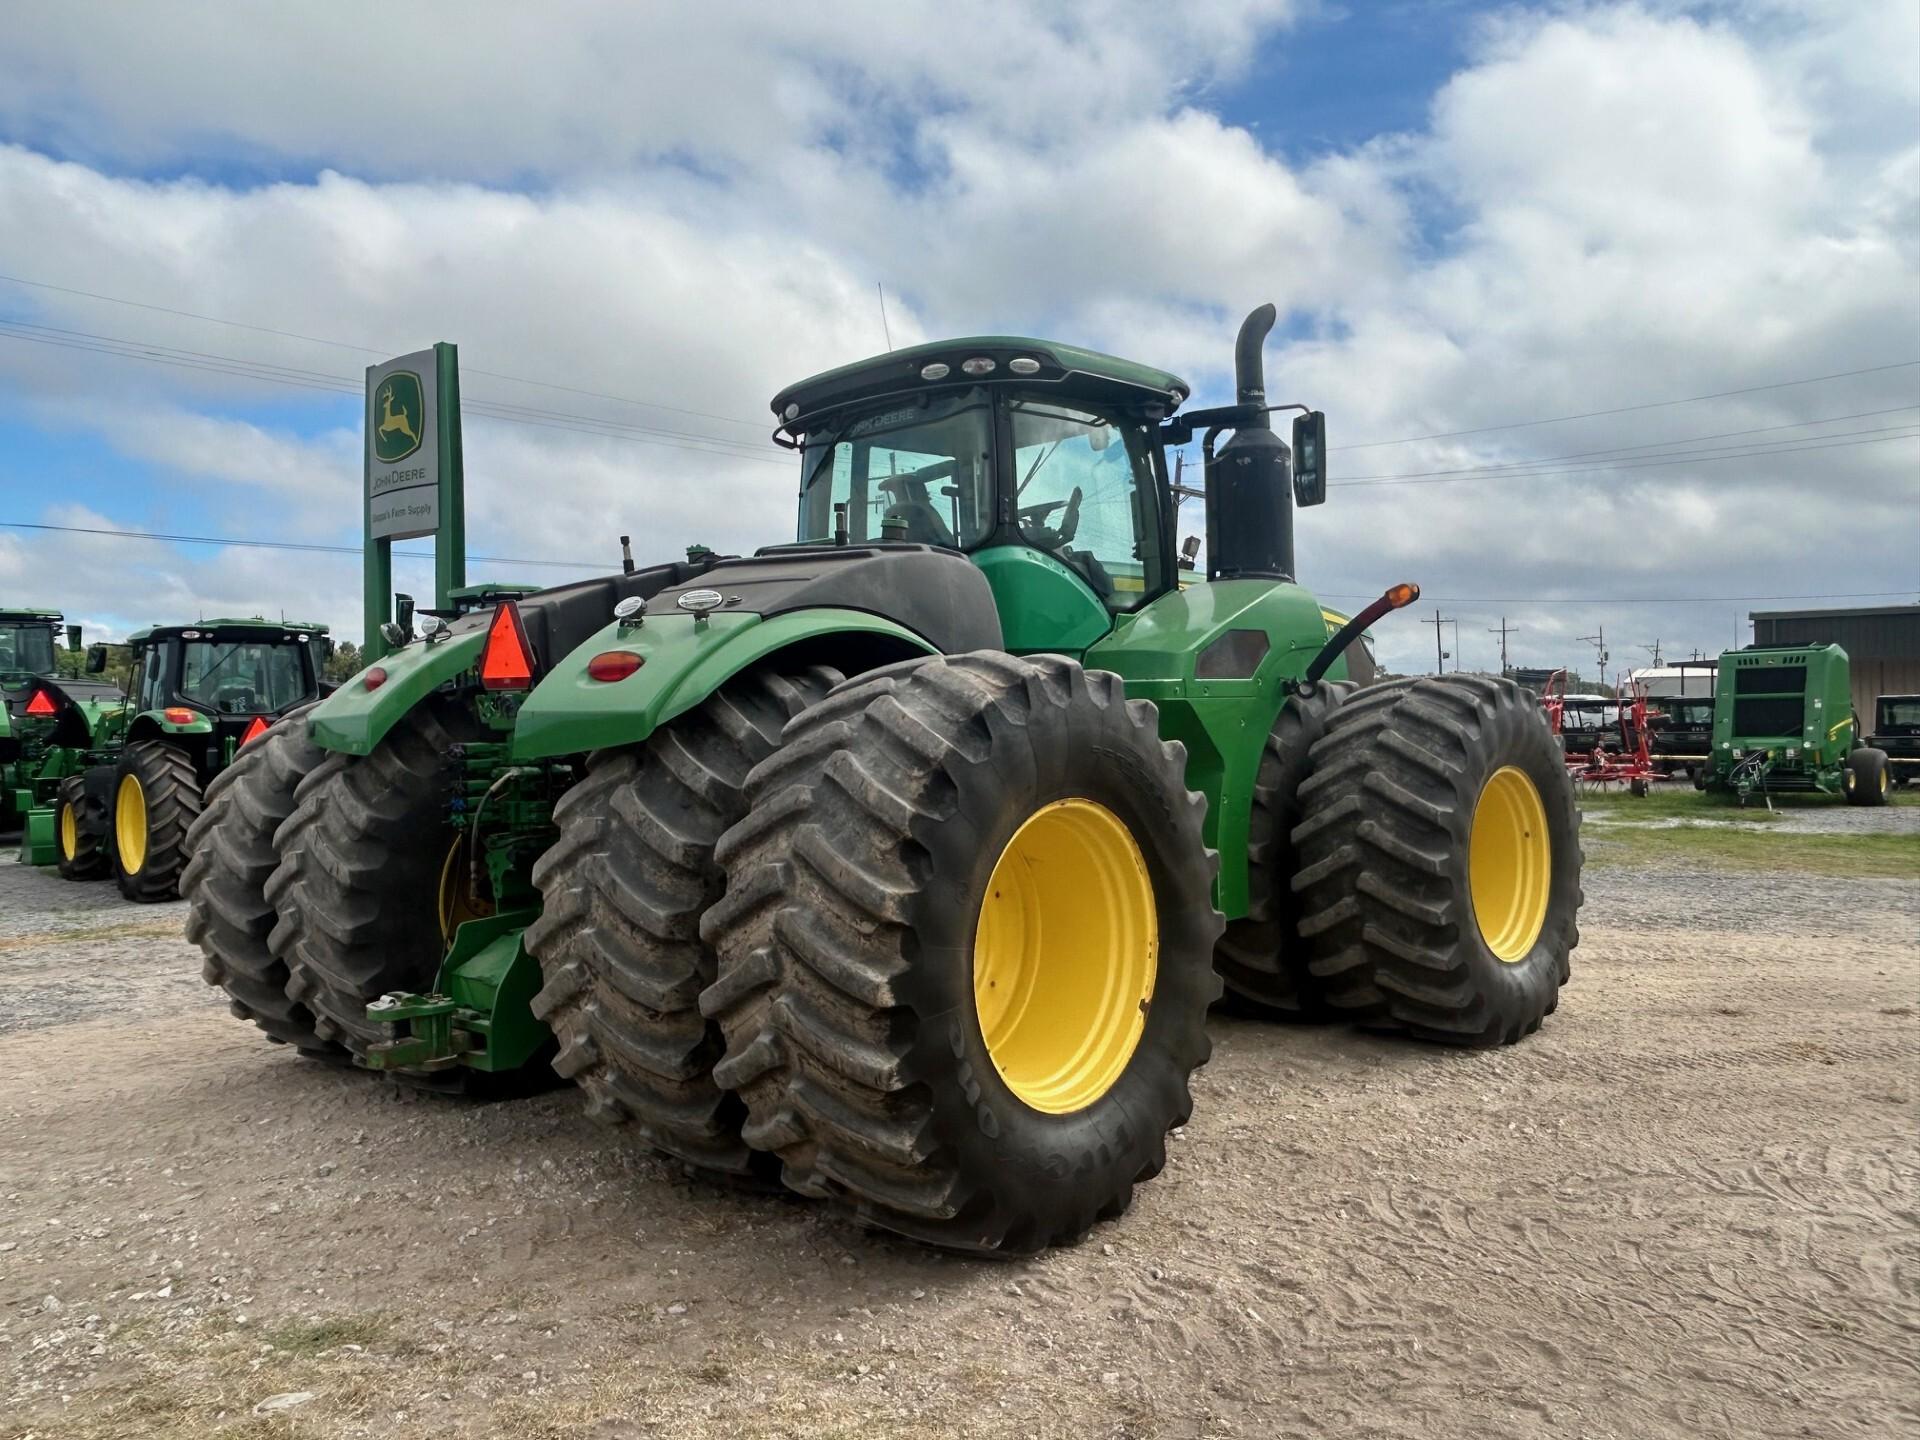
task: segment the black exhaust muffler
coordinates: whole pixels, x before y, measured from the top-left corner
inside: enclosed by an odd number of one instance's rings
[[[1270,302],[1249,313],[1240,328],[1235,347],[1237,404],[1260,408],[1236,426],[1227,443],[1215,453],[1210,431],[1202,448],[1205,458],[1209,579],[1245,577],[1294,580],[1293,505],[1290,480],[1291,449],[1272,431],[1264,386],[1263,345],[1278,315]]]

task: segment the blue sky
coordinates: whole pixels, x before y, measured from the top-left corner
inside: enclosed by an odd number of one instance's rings
[[[1461,603],[1463,635],[1519,611],[1529,663],[1571,658],[1597,625],[1718,646],[1733,605],[1628,606],[1633,597],[1889,592],[1920,582],[1896,534],[1918,447],[1896,432],[1827,451],[1562,475],[1543,458],[1748,429],[1802,441],[1909,418],[1812,423],[1920,402],[1913,370],[1532,430],[1478,428],[1919,359],[1914,217],[1920,214],[1920,24],[1902,3],[1506,6],[1219,0],[1184,8],[1180,27],[1144,0],[1060,13],[903,3],[788,18],[582,7],[559,33],[503,8],[434,43],[444,63],[400,86],[315,11],[272,12],[250,27],[183,24],[129,11],[104,28],[73,6],[28,5],[0,65],[0,273],[357,345],[460,341],[471,396],[590,418],[555,430],[468,416],[472,547],[488,554],[601,557],[623,529],[662,553],[696,538],[738,547],[780,538],[791,523],[790,475],[739,447],[779,384],[878,348],[875,282],[886,284],[895,341],[1006,329],[1050,334],[1154,361],[1218,388],[1239,315],[1270,298],[1287,317],[1269,349],[1269,376],[1329,411],[1338,478],[1531,463],[1540,471],[1440,485],[1349,489],[1301,522],[1304,577],[1332,594],[1367,593],[1404,570]],[[358,401],[0,338],[0,519],[356,543]],[[111,582],[124,573],[150,605],[288,608],[355,628],[356,562],[106,540],[91,548],[0,530],[0,588],[26,587],[109,628],[146,619]],[[353,378],[372,355],[0,282],[0,317]],[[1816,545],[1815,476],[1878,516],[1843,563]],[[602,433],[611,423],[718,436],[704,454]],[[477,376],[479,369],[529,376],[671,410]],[[1457,432],[1468,434],[1342,456],[1343,442]],[[1388,637],[1389,659],[1419,664],[1427,639]]]

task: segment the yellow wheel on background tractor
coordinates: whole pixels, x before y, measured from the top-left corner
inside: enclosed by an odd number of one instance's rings
[[[112,824],[115,875],[125,898],[144,902],[176,899],[179,879],[188,855],[187,832],[204,807],[195,767],[182,751],[159,739],[130,743],[122,752],[113,783]]]
[[[118,782],[115,805],[115,848],[123,873],[135,875],[144,868],[148,846],[148,819],[145,795],[136,773],[122,774]]]
[[[62,780],[57,791],[55,827],[58,872],[64,879],[80,881],[104,878],[112,866],[106,843],[107,805],[98,788],[90,789],[85,775],[73,775]]]
[[[746,1102],[745,1141],[777,1155],[790,1188],[847,1203],[865,1222],[948,1248],[1011,1256],[1073,1242],[1129,1205],[1134,1187],[1163,1168],[1167,1132],[1190,1116],[1189,1076],[1209,1056],[1205,1011],[1221,991],[1211,960],[1223,923],[1211,897],[1217,859],[1203,841],[1204,798],[1186,790],[1184,749],[1160,739],[1153,705],[1127,699],[1120,679],[1059,657],[982,652],[902,662],[845,683],[786,727],[780,749],[747,779],[748,811],[715,848],[727,889],[701,923],[719,966],[699,1005],[722,1026],[727,1050],[713,1077]]]
[[[1304,907],[1299,928],[1314,952],[1309,968],[1326,1002],[1336,1013],[1449,1044],[1509,1044],[1538,1029],[1568,979],[1582,897],[1577,805],[1562,755],[1537,700],[1511,681],[1462,674],[1389,682],[1357,692],[1341,706],[1312,752],[1312,771],[1300,790],[1303,817],[1293,834],[1300,867],[1293,885]]]

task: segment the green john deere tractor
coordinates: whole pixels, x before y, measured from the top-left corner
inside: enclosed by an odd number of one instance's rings
[[[707,1175],[768,1179],[845,1204],[872,1224],[953,1249],[1015,1255],[1078,1239],[1162,1168],[1166,1133],[1190,1114],[1189,1076],[1210,1054],[1205,1017],[1222,990],[1261,1012],[1339,1016],[1462,1045],[1517,1041],[1554,1009],[1577,935],[1581,861],[1573,793],[1540,707],[1511,682],[1459,675],[1352,688],[1342,656],[1366,627],[1419,592],[1399,584],[1335,632],[1294,574],[1292,504],[1324,500],[1324,419],[1303,409],[1287,446],[1272,425],[1262,379],[1261,348],[1275,313],[1264,306],[1241,327],[1236,404],[1180,414],[1189,387],[1167,372],[1062,344],[999,336],[925,344],[810,378],[775,396],[776,436],[800,461],[797,537],[743,558],[709,554],[524,596],[463,616],[389,626],[389,653],[298,722],[278,725],[240,757],[200,823],[205,843],[185,886],[212,976],[274,1038],[437,1084],[551,1062],[592,1111]],[[1206,570],[1179,537],[1167,453],[1200,437],[1206,462]]]
[[[124,688],[82,699],[67,684],[45,685],[60,779],[29,817],[23,856],[31,863],[57,862],[62,877],[80,881],[114,876],[124,897],[140,902],[173,899],[192,848],[187,833],[203,809],[203,794],[243,745],[263,734],[273,721],[316,700],[328,645],[325,626],[254,619],[214,619],[187,625],[152,626],[128,637],[133,664]],[[94,645],[87,654],[87,670],[98,675],[106,669],[107,646]]]
[[[1704,789],[1736,795],[1743,806],[1752,795],[1817,792],[1843,795],[1850,804],[1870,806],[1886,805],[1892,773],[1886,751],[1863,744],[1859,719],[1852,710],[1849,656],[1838,644],[1813,644],[1788,647],[1755,647],[1725,652],[1719,658],[1712,726],[1712,749]]]
[[[55,639],[64,619],[57,611],[26,608],[0,608],[0,831],[22,831],[22,863],[53,863],[51,811],[34,823],[35,811],[50,808],[61,781],[71,773],[97,737],[108,732],[118,717],[120,696],[111,685],[61,675]],[[66,625],[66,650],[73,655],[80,647],[80,626]]]

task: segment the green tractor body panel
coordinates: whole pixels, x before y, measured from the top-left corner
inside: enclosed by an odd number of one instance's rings
[[[374,690],[366,689],[367,669],[345,682],[310,714],[310,738],[322,748],[352,755],[368,755],[400,719],[438,687],[477,666],[486,641],[485,629],[470,629],[432,646],[414,643],[384,655],[375,667],[385,672],[386,680]]]
[[[1246,579],[1197,584],[1162,595],[1120,623],[1112,635],[1088,648],[1085,665],[1121,675],[1130,698],[1151,700],[1159,709],[1161,735],[1187,747],[1187,782],[1207,797],[1206,839],[1221,854],[1216,902],[1231,921],[1248,911],[1247,838],[1254,782],[1267,738],[1287,696],[1283,682],[1298,678],[1329,638],[1329,625],[1312,593],[1295,584]],[[1327,679],[1345,679],[1344,656],[1328,672]]]
[[[1003,545],[982,549],[971,557],[988,581],[1001,622],[1006,649],[1017,654],[1049,652],[1079,656],[1113,629],[1113,616],[1085,582],[1056,557],[1027,546]]]
[[[1851,706],[1850,661],[1842,646],[1816,645],[1724,651],[1718,663],[1708,787],[1740,794],[1803,791],[1842,793],[1846,758],[1860,742]]]
[[[558,662],[521,705],[514,731],[513,754],[516,760],[562,755],[643,741],[660,725],[695,707],[735,675],[776,652],[837,637],[880,636],[917,653],[933,653],[933,647],[915,632],[878,614],[824,607],[764,618],[752,613],[715,614],[703,620],[681,612],[647,616],[640,625],[612,624]],[[586,670],[593,657],[616,649],[639,654],[644,664],[624,680],[595,681]]]
[[[532,1001],[542,982],[538,965],[523,945],[524,930],[538,912],[518,910],[461,924],[440,967],[431,995],[391,995],[369,1007],[369,1018],[396,1027],[395,1038],[375,1044],[367,1057],[368,1068],[429,1073],[458,1065],[496,1074],[514,1071],[528,1064],[552,1036],[549,1027],[532,1014]]]

